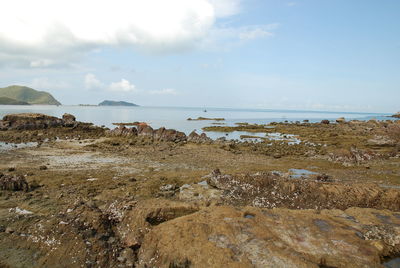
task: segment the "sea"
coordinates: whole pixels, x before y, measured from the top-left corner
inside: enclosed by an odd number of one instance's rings
[[[60,106],[38,105],[25,106],[13,105],[0,105],[0,118],[8,114],[17,113],[41,113],[53,116],[60,117],[65,113],[69,113],[74,115],[78,121],[89,122],[99,126],[105,126],[109,128],[114,128],[113,123],[129,123],[137,121],[145,122],[155,128],[164,127],[178,130],[188,134],[194,130],[201,134],[203,127],[214,125],[211,123],[224,123],[224,126],[233,126],[237,123],[244,122],[250,123],[265,124],[272,122],[282,122],[287,121],[291,122],[307,120],[311,122],[318,122],[324,119],[333,120],[343,116],[347,120],[368,120],[372,119],[383,120],[391,119],[390,114],[376,113],[346,112],[308,111],[260,109],[211,108],[175,107],[150,107],[144,106],[136,107],[104,106],[70,106],[66,105]],[[240,135],[247,134],[242,132],[229,133],[207,132],[208,136],[214,139],[224,136],[229,139],[238,139]],[[194,119],[199,117],[214,118],[225,118],[225,121],[189,121],[188,118]]]

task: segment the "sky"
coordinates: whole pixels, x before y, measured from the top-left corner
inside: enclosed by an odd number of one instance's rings
[[[17,84],[48,91],[64,104],[97,104],[104,100],[123,100],[146,106],[214,107],[369,112],[396,112],[400,110],[400,1],[395,0],[169,0],[3,0],[0,12],[0,87]]]

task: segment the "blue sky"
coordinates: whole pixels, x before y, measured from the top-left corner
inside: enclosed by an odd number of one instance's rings
[[[21,84],[50,92],[64,104],[97,103],[105,99],[124,100],[148,106],[195,106],[348,111],[395,112],[400,109],[400,1],[392,0],[306,0],[292,1],[270,0],[174,0],[167,6],[160,1],[153,0],[151,7],[137,1],[120,0],[112,1],[103,0],[105,6],[92,13],[87,7],[81,7],[78,1],[63,1],[74,10],[82,10],[82,20],[78,26],[71,23],[77,15],[63,11],[59,16],[62,20],[39,21],[35,16],[29,18],[29,23],[17,25],[21,20],[21,14],[13,13],[17,6],[26,0],[6,0],[5,9],[0,10],[0,17],[7,15],[8,24],[0,23],[0,85]],[[132,21],[129,7],[145,14],[143,18]],[[39,10],[41,17],[47,18],[47,11]],[[45,6],[48,0],[37,0]],[[128,11],[119,14],[121,7]],[[107,34],[101,31],[107,27]]]

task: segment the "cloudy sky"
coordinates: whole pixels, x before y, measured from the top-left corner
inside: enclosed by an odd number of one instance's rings
[[[124,100],[149,106],[223,107],[391,112],[400,111],[400,1],[396,0],[224,0],[2,0],[0,12],[0,87],[15,84],[25,85],[50,92],[64,104],[96,104],[105,99]]]

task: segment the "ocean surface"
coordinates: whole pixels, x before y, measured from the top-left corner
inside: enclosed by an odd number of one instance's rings
[[[243,122],[263,124],[273,122],[310,120],[310,122],[318,122],[324,119],[334,120],[340,117],[345,117],[347,121],[352,119],[363,120],[375,119],[382,120],[387,120],[390,114],[374,113],[327,112],[313,111],[272,110],[264,109],[239,109],[217,108],[195,108],[173,107],[122,107],[100,106],[47,106],[43,105],[26,106],[0,105],[0,118],[7,114],[14,113],[42,113],[53,116],[60,117],[65,113],[69,113],[75,115],[78,121],[94,123],[96,125],[114,128],[113,123],[126,123],[138,121],[145,122],[155,128],[163,127],[175,129],[182,131],[188,134],[195,129],[200,133],[202,127],[211,126],[214,121],[187,121],[188,118],[206,117],[209,118],[224,118],[227,120],[218,122],[230,126],[239,122]],[[245,133],[231,133],[227,135],[224,133],[207,133],[212,139],[224,136],[230,139],[237,139],[240,135]]]

